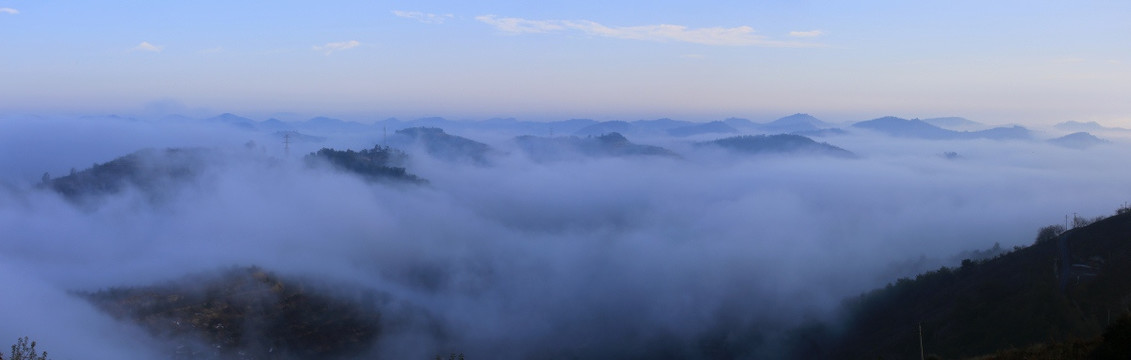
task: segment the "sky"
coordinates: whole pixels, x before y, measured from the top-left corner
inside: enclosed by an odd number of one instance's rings
[[[460,119],[515,117],[526,120],[596,119],[629,120],[668,117],[699,122],[734,116],[765,120],[802,111],[832,121],[858,121],[888,115],[907,117],[963,116],[990,124],[1046,125],[1064,121],[1097,121],[1110,126],[1131,126],[1131,21],[1131,3],[1123,1],[708,1],[600,1],[536,2],[500,1],[195,1],[191,2],[0,0],[0,114],[213,114],[232,112],[261,119],[278,114],[339,116],[358,121],[436,116]]]

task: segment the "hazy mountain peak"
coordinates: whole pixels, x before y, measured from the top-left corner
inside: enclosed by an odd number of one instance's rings
[[[984,127],[984,124],[966,119],[962,117],[939,117],[924,119],[922,121],[935,126],[952,130],[975,130]]]
[[[1104,126],[1094,121],[1085,122],[1071,121],[1067,121],[1054,125],[1054,127],[1060,130],[1079,132],[1087,132],[1092,131],[1096,132],[1111,131],[1131,131],[1131,129],[1116,127],[1110,127]]]
[[[760,130],[773,133],[786,133],[804,131],[812,131],[831,127],[831,125],[820,120],[806,113],[798,113],[780,118],[760,126]]]
[[[1065,147],[1077,149],[1084,149],[1110,142],[1093,135],[1087,132],[1077,132],[1060,137],[1048,140],[1050,143]]]
[[[633,124],[625,121],[615,120],[613,121],[609,121],[601,122],[584,127],[574,132],[575,135],[584,136],[594,136],[601,135],[612,132],[625,133],[631,132],[634,128]]]

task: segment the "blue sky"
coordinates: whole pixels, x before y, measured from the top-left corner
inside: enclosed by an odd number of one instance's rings
[[[83,113],[234,112],[256,117],[289,112],[295,116],[333,115],[358,120],[431,116],[471,119],[505,116],[533,120],[586,117],[605,120],[669,117],[691,120],[713,120],[733,116],[760,119],[804,111],[829,120],[858,120],[885,115],[920,117],[959,115],[990,123],[1048,124],[1072,119],[1131,127],[1131,1],[620,1],[616,2],[408,1],[100,1],[0,0],[0,113]]]

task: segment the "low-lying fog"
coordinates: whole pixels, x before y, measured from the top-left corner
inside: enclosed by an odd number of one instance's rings
[[[0,342],[28,335],[58,359],[97,358],[148,358],[154,348],[138,328],[114,320],[67,291],[150,284],[221,267],[258,265],[274,272],[326,279],[332,283],[389,293],[400,306],[438,318],[447,336],[408,324],[385,330],[375,351],[387,358],[420,359],[460,351],[475,359],[525,358],[559,354],[612,358],[642,354],[657,343],[677,349],[707,332],[764,329],[771,335],[809,319],[827,319],[841,300],[917,272],[951,264],[961,251],[1030,245],[1040,226],[1063,222],[1066,214],[1106,215],[1131,198],[1130,146],[1122,141],[1079,151],[1036,141],[937,141],[901,139],[858,133],[817,139],[855,152],[855,159],[779,155],[747,156],[690,147],[685,139],[628,139],[636,143],[665,146],[683,158],[613,157],[534,163],[504,138],[479,139],[501,150],[490,166],[445,162],[411,150],[408,171],[431,181],[425,186],[368,183],[353,175],[304,166],[302,156],[323,146],[361,150],[381,141],[381,133],[328,138],[326,143],[298,144],[285,156],[281,140],[268,134],[218,127],[98,120],[8,119],[0,127],[0,285],[5,299],[0,307]],[[34,186],[44,171],[59,176],[148,147],[210,146],[221,149],[194,182],[170,187],[159,202],[134,190],[106,197],[95,206],[75,206],[58,195]],[[777,350],[772,336],[757,356],[773,356]]]

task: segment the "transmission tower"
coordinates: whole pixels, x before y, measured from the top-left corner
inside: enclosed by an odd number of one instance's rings
[[[285,155],[289,157],[289,146],[291,142],[290,139],[290,133],[288,132],[284,134],[283,141],[284,145]]]

